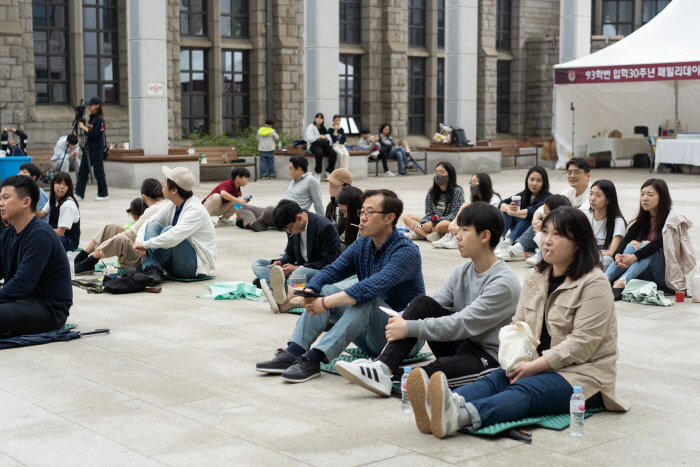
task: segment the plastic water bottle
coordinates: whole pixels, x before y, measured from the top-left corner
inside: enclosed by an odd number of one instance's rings
[[[401,411],[405,413],[412,413],[413,410],[408,398],[407,389],[406,385],[409,373],[413,370],[411,366],[405,366],[404,369],[404,373],[401,380],[401,392],[402,396],[401,401]]]
[[[71,280],[75,280],[75,267],[72,252],[67,252],[67,257],[69,264],[70,270]]]
[[[574,386],[573,391],[574,391],[570,400],[570,434],[573,436],[583,436],[584,432],[585,401],[582,392],[582,388],[579,386]]]

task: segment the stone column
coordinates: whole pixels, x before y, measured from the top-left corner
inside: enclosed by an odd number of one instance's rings
[[[437,62],[438,58],[437,35],[437,0],[426,2],[426,48],[430,55],[426,60],[426,109],[425,136],[430,138],[437,130]]]
[[[591,54],[591,19],[592,5],[591,0],[562,0],[560,12],[560,29],[561,33],[560,48],[560,63],[564,63]]]
[[[223,119],[222,114],[223,109],[222,102],[223,85],[222,80],[222,44],[221,29],[220,0],[209,0],[210,13],[208,15],[208,35],[213,44],[209,52],[209,95],[209,122],[211,131],[215,134],[221,133],[223,129],[222,124]]]
[[[76,106],[83,95],[85,100],[89,100],[92,96],[84,96],[84,72],[82,20],[82,2],[68,2],[68,17],[69,25],[73,25],[69,30],[69,47],[71,60],[69,69],[72,74],[72,78],[70,81],[70,90],[71,102],[68,103]],[[86,120],[89,116],[89,112],[86,112]],[[116,69],[114,73],[119,73]]]
[[[477,63],[478,41],[478,0],[447,0],[446,9],[446,36],[445,117],[448,125],[454,125],[463,128],[468,138],[475,139],[476,132],[477,100]]]
[[[389,122],[392,126],[392,136],[402,138],[407,136],[408,102],[407,81],[408,68],[407,51],[408,36],[407,29],[407,9],[405,0],[386,0],[382,17],[383,42],[381,67],[382,75],[381,93],[382,113],[382,121]],[[377,130],[372,129],[372,133]]]
[[[339,15],[339,5],[338,1],[318,0],[304,0],[304,43],[305,47],[304,62],[305,85],[304,94],[304,122],[308,124],[313,120],[315,114],[319,112],[324,114],[327,128],[332,122],[332,116],[338,113],[339,105],[339,65],[339,36],[337,27]]]
[[[167,66],[167,27],[166,0],[150,0],[146,2],[138,0],[129,0],[128,10],[129,18],[129,67],[130,125],[131,147],[144,149],[145,155],[164,155],[168,153],[168,121],[165,117],[168,113],[167,88],[168,81]]]
[[[372,135],[376,134],[382,121],[382,78],[384,71],[382,67],[382,40],[384,35],[382,25],[383,12],[379,0],[365,0],[361,11],[362,15],[362,45],[365,52],[362,59],[362,81],[361,85],[362,93],[362,126],[367,127]]]
[[[303,14],[303,4],[299,1],[273,0],[273,101],[275,127],[278,132],[285,131],[295,135],[303,136],[304,131],[309,122],[304,121],[304,74],[303,65],[304,55],[303,32],[304,19]]]
[[[497,70],[498,52],[495,47],[496,11],[496,0],[482,0],[479,5],[479,46],[477,92],[477,130],[473,140],[486,139],[492,139],[496,137],[497,107]],[[467,135],[469,139],[473,135]]]

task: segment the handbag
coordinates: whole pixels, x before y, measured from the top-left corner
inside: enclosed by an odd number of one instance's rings
[[[44,183],[50,185],[53,179],[55,173],[54,169],[50,168],[49,168],[40,174],[39,180]]]
[[[500,342],[498,356],[499,363],[506,372],[511,372],[522,363],[533,361],[538,357],[537,348],[540,343],[534,336],[528,324],[524,322],[519,321],[512,324],[502,327],[499,333],[499,338]]]
[[[103,131],[103,138],[104,142],[103,151],[103,160],[107,160],[109,156],[109,148],[108,144],[106,140],[106,131],[107,130]]]

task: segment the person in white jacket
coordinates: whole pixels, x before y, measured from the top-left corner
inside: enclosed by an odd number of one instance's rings
[[[164,165],[161,170],[166,177],[162,185],[164,197],[171,202],[153,216],[144,229],[140,229],[133,249],[143,257],[139,270],[153,278],[155,282],[161,282],[165,279],[164,270],[172,276],[185,279],[195,278],[199,275],[206,275],[210,270],[215,268],[214,261],[216,257],[216,238],[215,231],[208,212],[191,191],[195,183],[194,177],[189,169],[182,167],[170,168]]]

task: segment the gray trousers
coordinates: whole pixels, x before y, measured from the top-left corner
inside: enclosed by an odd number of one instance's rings
[[[272,215],[274,210],[274,206],[270,206],[263,208],[251,205],[245,204],[237,211],[237,217],[243,220],[243,226],[247,226],[257,221],[269,226],[274,224]]]

